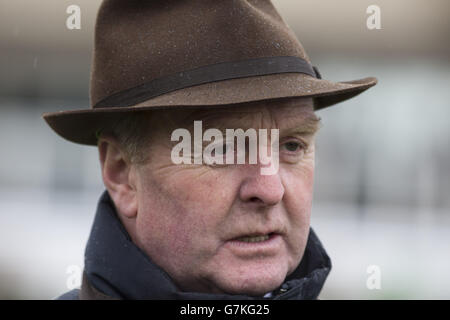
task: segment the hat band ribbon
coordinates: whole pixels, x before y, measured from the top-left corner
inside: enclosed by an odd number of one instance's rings
[[[107,97],[96,104],[93,108],[118,107],[123,107],[132,106],[158,96],[164,94],[177,90],[197,85],[219,81],[233,79],[256,76],[285,73],[303,73],[320,79],[321,77],[316,67],[314,67],[307,61],[299,57],[287,56],[276,56],[272,57],[257,58],[239,61],[218,63],[204,66],[184,71],[161,77],[135,87],[121,91]]]

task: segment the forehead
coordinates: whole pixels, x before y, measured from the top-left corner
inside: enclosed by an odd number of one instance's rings
[[[175,118],[179,121],[175,121],[183,127],[188,128],[193,126],[193,121],[202,121],[205,127],[212,127],[220,129],[231,128],[272,128],[287,129],[302,126],[302,124],[309,126],[313,123],[317,123],[319,119],[314,113],[314,111],[312,99],[298,98],[296,99],[258,102],[250,104],[207,109],[197,109],[179,113]]]

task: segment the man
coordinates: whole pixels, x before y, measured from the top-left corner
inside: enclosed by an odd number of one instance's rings
[[[330,260],[310,225],[314,169],[314,138],[320,124],[315,111],[350,98],[376,84],[375,78],[335,83],[322,79],[293,33],[283,21],[269,0],[202,1],[130,1],[108,0],[103,2],[97,18],[91,88],[91,109],[44,114],[45,121],[60,135],[73,142],[98,146],[105,192],[100,199],[94,223],[86,249],[84,274],[82,288],[65,294],[60,299],[316,299],[331,268]]]

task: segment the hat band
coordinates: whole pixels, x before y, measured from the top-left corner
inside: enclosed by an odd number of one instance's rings
[[[287,56],[277,56],[275,57],[265,57],[232,62],[227,62],[208,65],[189,70],[184,71],[161,77],[135,87],[121,91],[109,96],[95,104],[93,108],[118,107],[123,107],[132,106],[150,99],[157,96],[188,87],[208,83],[225,80],[248,77],[284,73],[303,73],[320,79],[321,77],[316,67],[314,67],[307,61],[299,57]]]

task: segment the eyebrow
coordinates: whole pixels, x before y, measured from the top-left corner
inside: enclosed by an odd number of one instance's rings
[[[317,133],[321,126],[321,118],[314,113],[310,113],[305,116],[303,116],[301,120],[296,121],[294,126],[290,127],[282,128],[278,128],[280,131],[280,135],[297,134],[304,135]],[[207,115],[202,114],[197,121],[201,120],[203,126],[202,130],[205,131],[208,129],[213,128],[217,129],[224,133],[225,133],[226,129],[236,129],[240,128],[245,131],[250,128],[246,125],[242,127],[242,123],[236,125],[231,123],[227,124],[221,121],[220,117],[217,117],[217,114],[212,113]],[[183,122],[189,122],[188,128],[193,129],[193,122],[198,114],[195,112],[190,114],[185,118]],[[290,121],[288,122],[294,123],[294,121]]]
[[[298,124],[295,127],[287,128],[280,129],[280,135],[298,134],[300,135],[311,134],[311,135],[316,133],[321,127],[321,118],[314,114],[310,115],[309,115],[305,118]]]

